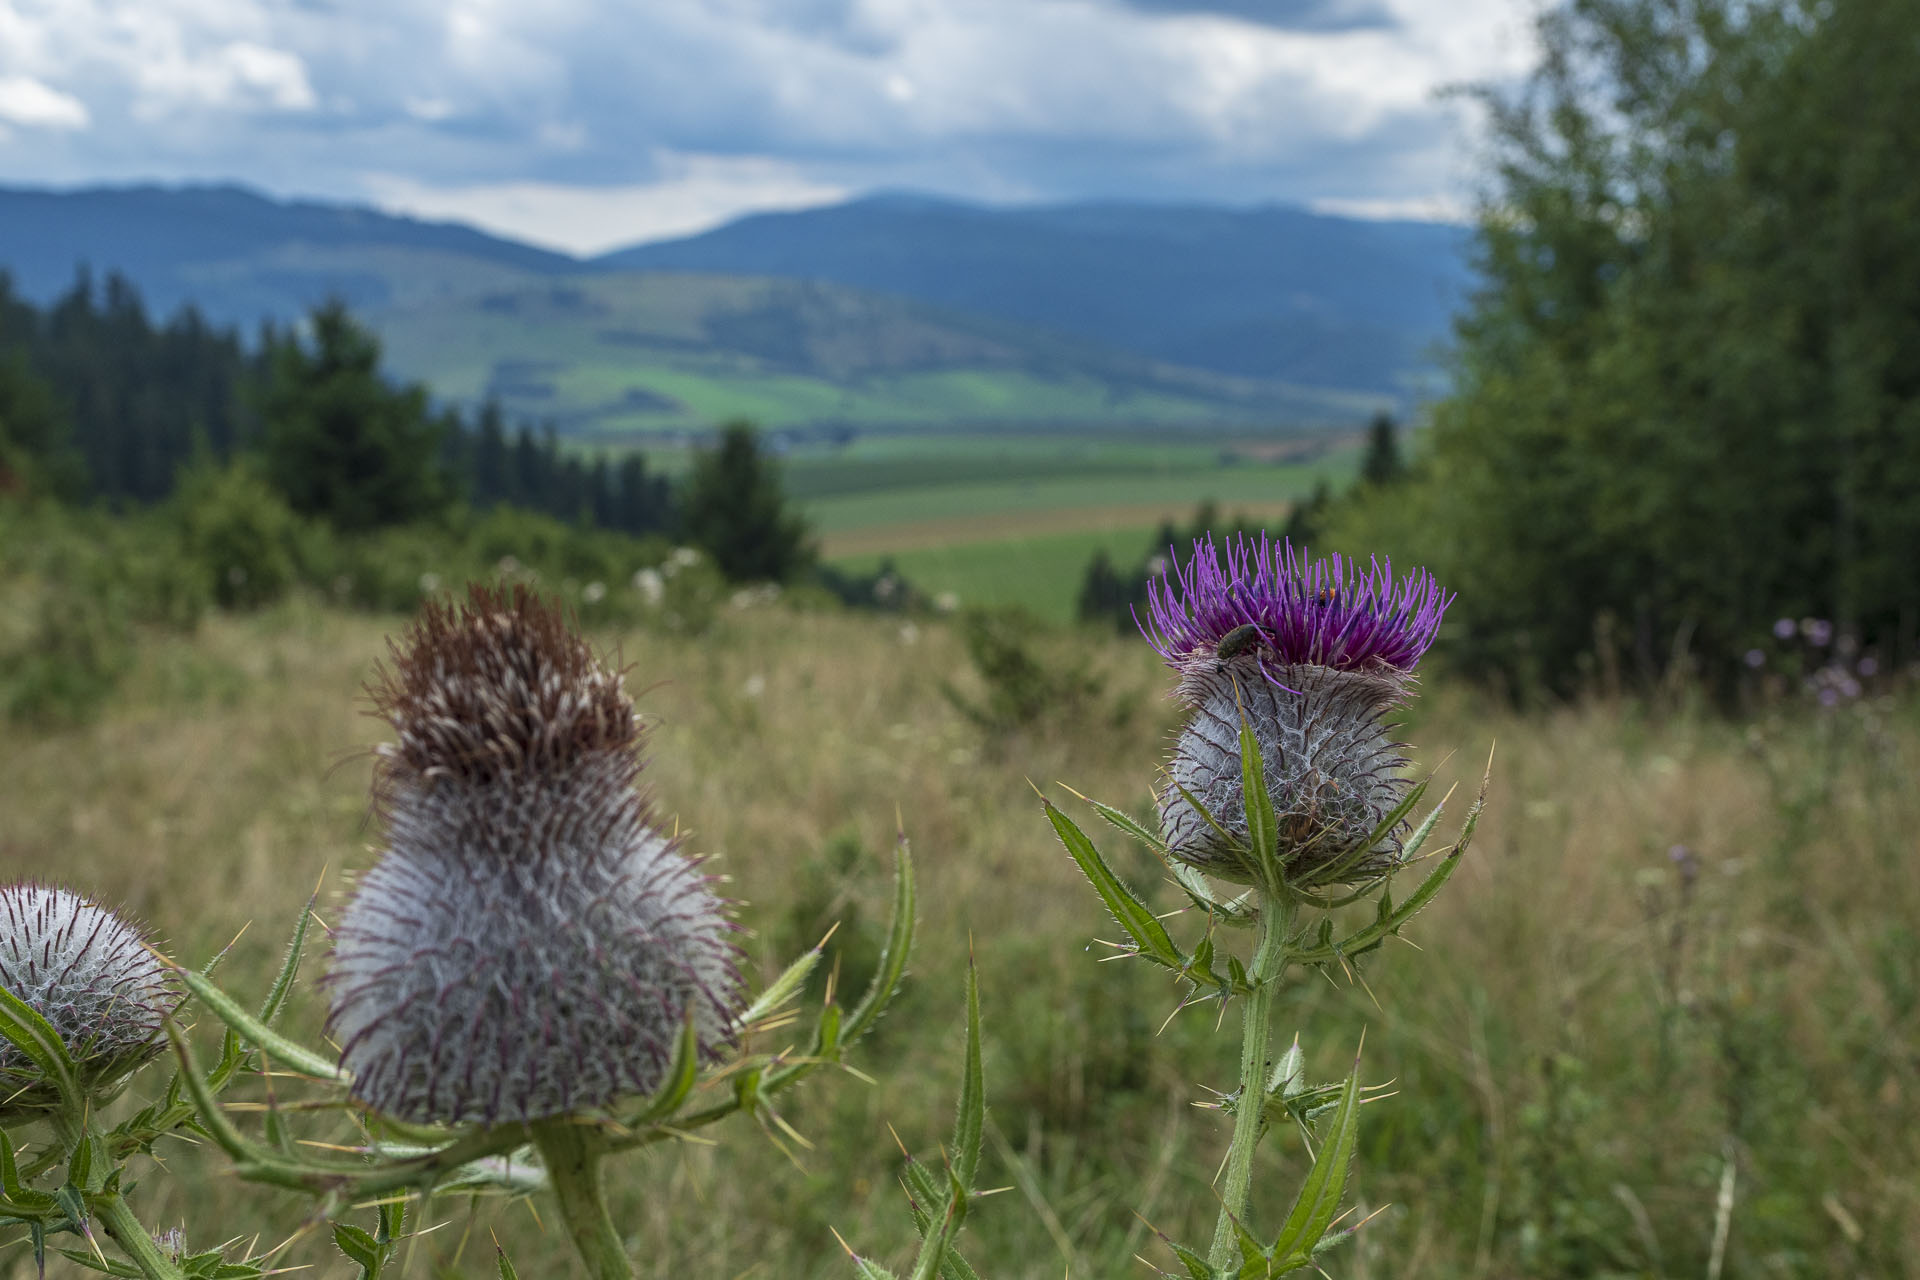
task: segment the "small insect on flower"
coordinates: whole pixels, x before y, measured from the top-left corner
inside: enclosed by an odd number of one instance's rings
[[[474,587],[464,607],[430,603],[369,692],[397,739],[379,750],[376,791],[388,845],[376,866],[359,880],[336,933],[330,974],[331,1024],[357,1096],[376,1110],[418,1123],[520,1122],[578,1113],[657,1088],[688,1021],[708,1061],[735,1038],[740,986],[725,907],[695,863],[655,827],[639,791],[641,725],[618,672],[601,663],[556,607],[520,585],[510,590]]]
[[[0,986],[35,1011],[59,1034],[76,1066],[80,1088],[96,1102],[112,1098],[138,1068],[161,1052],[163,1022],[178,1006],[183,995],[169,968],[152,950],[144,932],[109,909],[66,889],[30,883],[0,885]],[[60,1106],[60,1094],[11,1040],[0,1039],[0,1124],[31,1118]]]
[[[1374,849],[1359,848],[1407,791],[1400,745],[1391,739],[1384,717],[1411,693],[1413,669],[1434,639],[1450,599],[1424,571],[1396,579],[1390,566],[1372,562],[1364,568],[1339,556],[1311,562],[1287,544],[1262,536],[1216,547],[1210,537],[1197,540],[1185,566],[1174,560],[1150,589],[1143,634],[1181,677],[1177,692],[1192,713],[1177,742],[1160,802],[1161,825],[1171,853],[1212,874],[1243,881],[1252,879],[1239,753],[1242,717],[1258,741],[1280,828],[1282,863],[1295,872],[1338,865],[1340,879],[1370,879],[1398,857],[1397,835]]]
[[[1222,637],[1215,649],[1216,657],[1224,661],[1230,660],[1250,651],[1267,639],[1260,625],[1253,623],[1245,623],[1235,628]]]

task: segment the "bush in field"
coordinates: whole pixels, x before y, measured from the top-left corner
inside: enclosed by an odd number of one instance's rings
[[[151,516],[124,522],[97,512],[75,512],[47,503],[0,502],[0,599],[13,625],[0,629],[0,701],[9,717],[47,722],[72,722],[86,718],[112,694],[134,657],[137,625],[191,629],[211,600],[203,567],[186,553],[176,531],[167,521]]]
[[[1046,723],[1077,723],[1096,705],[1105,686],[1103,680],[1090,670],[1084,658],[1059,656],[1048,648],[1037,620],[1020,608],[972,608],[961,614],[959,628],[968,658],[985,692],[984,701],[975,700],[948,684],[942,688],[955,707],[988,732],[1001,734]]]
[[[225,608],[253,608],[276,601],[292,587],[299,575],[301,546],[307,535],[304,525],[265,478],[254,461],[244,457],[222,467],[203,459],[183,473],[173,501],[186,553],[204,566],[213,597]]]
[[[813,562],[815,553],[804,518],[787,504],[776,466],[762,453],[757,432],[749,424],[736,422],[724,428],[716,446],[697,455],[681,496],[681,523],[687,539],[710,554],[725,577],[736,582],[790,582]]]

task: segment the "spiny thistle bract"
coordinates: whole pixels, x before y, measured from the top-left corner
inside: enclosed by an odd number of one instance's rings
[[[376,1110],[405,1120],[449,1124],[530,1121],[589,1110],[658,1086],[688,1018],[709,1061],[735,1039],[739,984],[726,910],[694,863],[653,828],[637,783],[641,727],[619,673],[602,664],[559,612],[528,590],[473,587],[464,607],[430,604],[368,692],[398,740],[379,749],[377,793],[388,845],[376,866],[359,880],[333,940],[330,1023],[356,1096]]]
[[[1339,881],[1367,880],[1391,866],[1400,856],[1397,833],[1369,851],[1360,847],[1407,793],[1403,757],[1383,718],[1411,692],[1413,668],[1434,639],[1450,599],[1423,570],[1395,580],[1390,563],[1362,566],[1338,556],[1311,562],[1289,545],[1261,535],[1255,540],[1238,537],[1217,551],[1210,536],[1195,541],[1192,558],[1149,585],[1148,618],[1141,626],[1150,643],[1181,676],[1176,694],[1191,710],[1176,745],[1157,807],[1169,853],[1221,878],[1251,883],[1256,873],[1242,850],[1248,839],[1239,740],[1243,717],[1258,743],[1277,821],[1281,863],[1289,875],[1320,871]]]
[[[163,1020],[177,1008],[183,995],[168,966],[151,950],[145,933],[112,911],[66,889],[30,883],[0,885],[0,985],[44,1018],[61,1037],[74,1063],[81,1089],[96,1100],[110,1096],[139,1067],[161,1052]],[[0,1039],[0,1124],[30,1118],[61,1105],[57,1090],[11,1041]]]

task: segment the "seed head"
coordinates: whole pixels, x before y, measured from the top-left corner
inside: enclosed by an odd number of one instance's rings
[[[1384,718],[1411,693],[1413,668],[1434,639],[1450,599],[1423,570],[1395,580],[1390,565],[1372,561],[1366,569],[1338,556],[1315,562],[1263,534],[1256,540],[1237,537],[1219,552],[1210,537],[1198,539],[1184,568],[1175,561],[1149,588],[1149,615],[1142,632],[1181,677],[1177,694],[1191,712],[1177,742],[1158,805],[1163,834],[1172,854],[1214,875],[1247,882],[1254,872],[1237,846],[1248,840],[1239,745],[1242,717],[1255,735],[1278,822],[1282,863],[1291,875],[1338,865],[1338,880],[1366,880],[1391,866],[1400,855],[1397,832],[1368,852],[1360,847],[1403,798],[1410,784],[1399,772],[1406,762]]]
[[[708,1059],[734,1038],[739,986],[726,911],[695,864],[653,828],[637,782],[641,728],[619,674],[602,664],[556,609],[528,590],[473,588],[464,607],[430,604],[369,692],[397,739],[381,749],[376,787],[387,835],[387,851],[357,885],[333,941],[330,1025],[358,1096],[377,1110],[419,1123],[522,1122],[577,1112],[657,1088],[688,1018]]]
[[[160,1053],[162,1023],[179,1005],[182,994],[168,966],[151,951],[145,933],[115,913],[67,889],[29,883],[0,885],[0,985],[41,1015],[61,1037],[76,1067],[81,1089],[99,1101],[114,1095],[136,1069]],[[0,1124],[30,1118],[59,1106],[58,1091],[11,1041],[0,1040]]]

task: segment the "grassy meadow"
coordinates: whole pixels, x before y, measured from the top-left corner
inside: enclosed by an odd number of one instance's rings
[[[1872,699],[1826,713],[1788,701],[1735,724],[1691,705],[1590,702],[1524,718],[1501,710],[1436,670],[1406,727],[1419,767],[1469,789],[1495,751],[1488,809],[1465,865],[1438,901],[1355,977],[1299,976],[1282,1003],[1282,1035],[1298,1025],[1315,1076],[1337,1077],[1363,1037],[1369,1077],[1394,1089],[1364,1113],[1351,1203],[1373,1222],[1326,1266],[1334,1277],[1902,1276],[1920,1266],[1920,868],[1913,857],[1920,704]],[[980,964],[991,1128],[982,1182],[1003,1188],[968,1219],[963,1248],[982,1276],[1003,1280],[1151,1274],[1134,1256],[1173,1266],[1147,1225],[1204,1241],[1228,1125],[1201,1104],[1235,1075],[1236,1039],[1205,1006],[1168,1019],[1180,993],[1143,966],[1099,963],[1111,925],[1043,820],[1030,779],[1082,820],[1118,869],[1170,912],[1181,900],[1152,859],[1100,824],[1061,784],[1143,813],[1174,716],[1158,661],[1140,643],[1061,629],[1034,641],[1037,661],[1096,674],[1102,689],[1037,730],[988,736],[942,690],[981,696],[955,629],[948,623],[773,607],[726,608],[703,636],[607,632],[653,725],[648,778],[658,804],[730,880],[750,972],[762,981],[839,920],[836,957],[848,982],[870,967],[888,896],[887,856],[899,814],[920,868],[920,941],[906,991],[846,1076],[809,1081],[783,1114],[814,1145],[786,1154],[745,1119],[620,1165],[612,1200],[646,1276],[844,1278],[851,1270],[831,1231],[898,1268],[912,1253],[895,1138],[936,1161],[957,1088],[964,957]],[[265,988],[296,913],[317,882],[323,922],[381,838],[367,816],[368,747],[382,736],[358,692],[402,618],[345,613],[300,597],[253,616],[211,615],[192,638],[154,634],[107,712],[85,726],[0,733],[0,845],[10,874],[56,878],[127,905],[195,965],[235,938],[223,981],[252,1002]],[[172,1177],[142,1179],[133,1200],[149,1223],[186,1222],[196,1244],[260,1232],[263,1245],[304,1230],[299,1207],[230,1180],[218,1153],[175,1143],[158,1152]],[[491,1276],[496,1236],[528,1278],[580,1274],[540,1204],[447,1200],[413,1248],[408,1276]],[[1268,1139],[1254,1187],[1264,1227],[1275,1227],[1305,1163],[1296,1135]],[[319,1231],[306,1230],[281,1257],[316,1278],[354,1275]],[[309,982],[285,1027],[311,1042],[322,1014]],[[337,1141],[341,1129],[317,1118],[306,1136]],[[18,1248],[0,1274],[34,1274]]]
[[[1351,481],[1360,450],[1352,435],[1328,433],[1258,436],[1200,433],[1061,432],[863,436],[839,447],[796,447],[783,461],[783,482],[816,529],[823,557],[840,570],[867,575],[889,558],[910,583],[930,597],[949,596],[963,605],[1016,605],[1049,622],[1070,622],[1081,577],[1095,551],[1105,550],[1116,564],[1138,564],[1163,521],[1185,524],[1200,503],[1215,502],[1228,514],[1283,524],[1288,510],[1323,481],[1338,489]]]
[[[546,419],[612,438],[706,430],[714,421],[747,416],[771,428],[835,424],[936,429],[983,423],[1024,425],[1128,423],[1172,428],[1195,422],[1252,426],[1271,421],[1341,422],[1390,405],[1391,398],[1375,393],[1234,376],[1174,366],[989,319],[817,281],[653,271],[574,275],[564,280],[493,265],[469,273],[442,255],[320,250],[302,265],[389,278],[390,295],[372,313],[395,369],[468,403],[496,396],[513,416]]]

